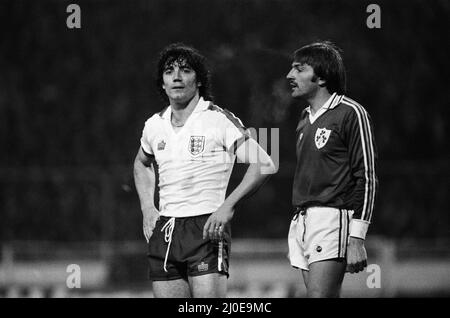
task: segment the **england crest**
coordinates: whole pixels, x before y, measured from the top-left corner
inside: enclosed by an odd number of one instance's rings
[[[190,139],[188,148],[190,153],[195,156],[203,152],[205,144],[205,136],[191,136]]]
[[[157,150],[164,150],[165,148],[166,142],[163,140],[162,140],[158,143],[157,148]]]
[[[320,149],[323,147],[324,147],[328,140],[331,133],[331,130],[329,130],[325,128],[319,128],[316,130],[315,139],[315,143],[317,148]]]

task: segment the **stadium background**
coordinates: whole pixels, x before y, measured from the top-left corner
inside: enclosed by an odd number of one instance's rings
[[[381,268],[381,288],[367,288],[369,273],[347,277],[344,296],[390,297],[413,296],[450,296],[450,247],[448,113],[448,37],[450,5],[448,1],[375,1],[381,7],[381,29],[369,29],[366,24],[368,1],[221,0],[75,1],[81,8],[81,29],[67,29],[66,22],[68,1],[18,1],[0,2],[0,136],[2,152],[0,159],[0,297],[152,296],[146,277],[145,247],[141,227],[141,215],[132,177],[132,165],[145,120],[164,106],[154,87],[154,71],[158,52],[169,43],[180,41],[195,46],[210,60],[215,103],[232,111],[250,128],[279,128],[280,170],[260,191],[240,206],[233,221],[232,278],[230,282],[230,296],[292,297],[305,295],[296,273],[289,267],[286,257],[286,239],[291,213],[291,188],[295,162],[294,133],[300,106],[291,100],[285,76],[290,66],[290,55],[296,48],[318,39],[334,41],[343,49],[348,78],[348,95],[365,106],[373,120],[379,156],[378,169],[380,188],[367,243],[369,262]],[[68,264],[81,265],[82,289],[68,289],[66,285]],[[236,164],[230,184],[232,190],[245,168]]]

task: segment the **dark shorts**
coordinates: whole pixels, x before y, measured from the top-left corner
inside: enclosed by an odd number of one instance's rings
[[[229,266],[229,259],[231,243],[231,232],[229,223],[224,230],[222,242],[213,242],[208,238],[203,240],[203,228],[210,214],[206,214],[198,216],[181,218],[175,218],[171,241],[166,263],[166,271],[164,268],[164,264],[169,243],[165,240],[169,240],[168,229],[164,227],[171,218],[161,216],[156,223],[153,233],[148,244],[149,279],[153,281],[163,281],[179,279],[187,279],[188,276],[197,276],[212,273],[220,273],[229,276],[228,270]]]

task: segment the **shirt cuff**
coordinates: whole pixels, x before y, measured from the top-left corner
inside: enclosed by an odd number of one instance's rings
[[[369,222],[357,219],[352,219],[350,223],[350,236],[359,238],[364,240],[370,223]]]

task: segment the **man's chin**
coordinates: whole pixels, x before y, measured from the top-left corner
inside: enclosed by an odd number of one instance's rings
[[[187,100],[189,100],[188,96],[187,96],[184,94],[175,94],[171,96],[171,99],[177,102],[183,102]]]
[[[303,95],[296,93],[292,93],[291,96],[293,99],[303,99]]]
[[[183,104],[189,103],[195,96],[196,95],[190,96],[188,96],[184,94],[179,94],[181,95],[174,95],[170,97],[171,100],[176,103]]]

